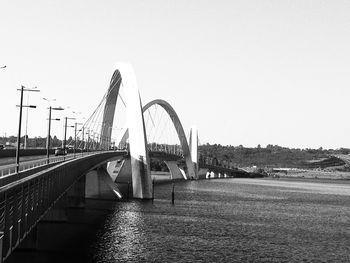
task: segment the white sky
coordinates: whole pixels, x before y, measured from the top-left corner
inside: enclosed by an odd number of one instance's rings
[[[350,96],[350,1],[281,1],[195,1],[168,0],[150,1],[47,1],[28,1],[0,0],[0,65],[7,65],[7,69],[0,69],[0,136],[17,134],[19,93],[16,89],[23,85],[30,87],[37,86],[42,92],[30,94],[30,104],[36,104],[39,108],[30,110],[28,132],[29,136],[46,136],[47,103],[41,97],[57,98],[57,105],[68,106],[88,117],[107,90],[115,61],[128,61],[133,64],[144,104],[155,98],[165,99],[175,108],[187,133],[193,123],[197,125],[201,142],[250,146],[276,144],[291,147],[333,148],[350,147],[350,123],[348,119],[348,100]],[[62,137],[62,123],[54,123],[52,133]],[[55,117],[62,117],[61,113],[55,112]]]

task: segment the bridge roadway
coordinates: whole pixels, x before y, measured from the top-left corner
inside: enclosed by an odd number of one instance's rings
[[[85,153],[68,154],[65,156],[53,156],[49,157],[49,161],[46,157],[46,155],[35,155],[29,156],[31,155],[20,157],[19,171],[24,171],[35,168],[40,167],[47,165],[51,163],[57,163],[77,157],[87,155],[93,153],[91,152],[83,152]],[[2,177],[8,175],[16,174],[16,168],[17,166],[15,162],[15,158],[13,157],[3,157],[5,158],[0,158],[0,177]]]
[[[46,158],[46,155],[35,155],[31,156],[20,156],[20,161],[21,163],[24,162],[32,161],[40,159],[42,159]],[[13,157],[0,157],[0,167],[6,165],[11,165],[16,163],[16,158],[15,156]]]

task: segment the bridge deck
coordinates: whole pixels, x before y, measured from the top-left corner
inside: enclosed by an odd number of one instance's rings
[[[23,173],[19,173],[18,177],[10,176],[13,180],[0,187],[0,262],[8,257],[14,248],[16,248],[38,222],[64,193],[83,175],[88,171],[101,164],[127,154],[125,152],[102,152],[66,161],[49,168],[33,174],[28,174],[23,177]]]

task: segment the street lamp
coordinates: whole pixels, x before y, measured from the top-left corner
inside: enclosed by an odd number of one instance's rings
[[[74,126],[75,128],[75,132],[74,147],[74,159],[76,154],[76,150],[77,142],[76,144],[77,140],[77,125],[82,125],[82,123],[78,123],[76,122]]]
[[[16,171],[18,174],[19,170],[19,166],[20,148],[20,143],[21,131],[22,113],[22,109],[23,107],[36,108],[36,106],[34,105],[23,105],[23,93],[24,91],[33,92],[38,92],[41,90],[31,89],[27,89],[23,86],[20,87],[22,88],[17,90],[21,91],[20,103],[19,108],[20,106],[19,123],[17,140],[16,159]]]
[[[65,127],[64,131],[65,129],[64,136],[63,146],[62,149],[63,147],[63,151],[65,154],[66,146],[66,141],[67,125],[67,121],[68,119],[73,120],[75,120],[75,118],[73,118],[65,117],[65,126],[63,127]],[[71,126],[69,127],[73,127],[75,126]]]
[[[1,65],[0,69],[3,69],[7,67],[6,65],[2,66]]]
[[[86,132],[87,136],[87,141],[86,146],[88,152],[90,148],[90,129],[87,129],[87,134]]]
[[[49,110],[48,127],[47,144],[46,146],[47,150],[47,164],[49,164],[49,160],[50,144],[50,134],[51,124],[51,120],[55,120],[57,121],[61,120],[58,118],[52,119],[51,116],[51,111],[54,110],[65,110],[61,107],[51,107],[50,105]],[[43,98],[46,100],[48,99]]]
[[[82,138],[81,153],[83,157],[83,153],[85,146],[85,141],[84,136],[85,132],[85,128],[84,125],[80,131],[82,131]]]

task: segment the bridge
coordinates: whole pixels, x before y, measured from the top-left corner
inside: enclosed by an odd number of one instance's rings
[[[154,181],[156,177],[151,175],[151,166],[152,160],[157,160],[165,163],[170,173],[169,180],[194,180],[217,177],[228,177],[245,174],[229,163],[214,163],[210,160],[203,160],[198,152],[198,133],[195,127],[191,128],[188,141],[184,128],[174,108],[166,100],[157,99],[143,105],[133,70],[130,64],[122,64],[115,67],[107,92],[93,113],[76,135],[67,145],[74,145],[74,153],[65,156],[53,158],[44,158],[15,165],[0,166],[0,262],[6,260],[14,249],[20,245],[33,230],[38,222],[44,218],[54,220],[59,220],[59,200],[64,196],[68,196],[70,206],[83,207],[85,198],[122,198],[126,196],[142,199],[152,199]],[[157,111],[168,117],[168,125],[172,128],[178,143],[156,142],[155,138],[160,137],[153,113]],[[126,122],[115,140],[111,138],[116,114],[118,118],[117,103],[119,99],[122,103],[126,111],[124,115]],[[125,94],[121,95],[121,88]]]

